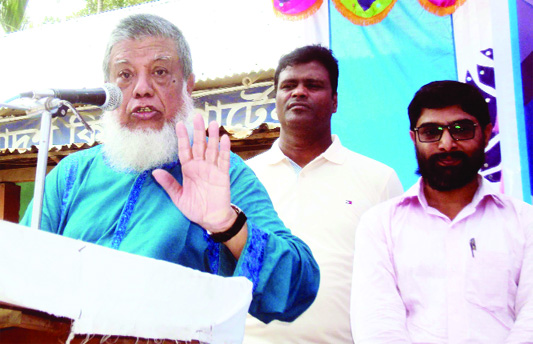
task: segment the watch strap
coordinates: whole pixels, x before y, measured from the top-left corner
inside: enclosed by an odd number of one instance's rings
[[[233,224],[230,228],[223,232],[217,233],[211,233],[211,237],[215,243],[221,243],[225,242],[229,240],[239,233],[242,228],[246,222],[247,218],[243,211],[235,205],[231,204],[232,209],[236,212],[237,218]]]

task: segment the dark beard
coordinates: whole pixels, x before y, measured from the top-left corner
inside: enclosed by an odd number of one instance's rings
[[[419,169],[418,167],[417,174],[421,175],[425,183],[437,191],[448,191],[458,189],[466,185],[475,179],[480,169],[485,161],[485,156],[484,147],[482,146],[469,157],[466,153],[459,151],[444,153],[438,153],[433,155],[428,159],[421,158],[417,150],[416,153]],[[439,159],[448,156],[462,161],[456,166],[441,166],[437,163]]]

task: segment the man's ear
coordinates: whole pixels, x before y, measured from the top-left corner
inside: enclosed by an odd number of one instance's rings
[[[192,91],[194,90],[195,81],[195,77],[193,73],[191,73],[188,78],[187,81],[187,93],[188,91],[189,95],[192,95]]]
[[[416,143],[416,133],[412,130],[409,131],[411,139],[415,145]]]
[[[336,113],[337,111],[338,101],[338,97],[336,92],[333,96],[333,100],[332,113]]]
[[[484,140],[485,140],[484,144],[485,148],[487,147],[492,134],[493,126],[490,122],[483,130],[484,136]]]

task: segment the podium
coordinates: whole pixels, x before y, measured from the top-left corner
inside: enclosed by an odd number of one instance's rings
[[[58,317],[42,312],[22,308],[11,305],[0,303],[0,343],[9,344],[25,344],[29,343],[50,344],[66,343],[69,338],[72,325],[72,320],[67,318]],[[70,339],[70,344],[101,344],[107,342],[117,344],[202,344],[196,340],[188,341],[160,339],[156,340],[123,336],[83,335],[76,335]]]
[[[0,303],[0,343],[8,343],[12,344],[25,343],[65,343],[69,336],[71,325],[71,320],[66,318],[55,317],[42,312],[21,308],[6,304]]]
[[[244,324],[252,296],[252,283],[244,277],[222,277],[202,272],[171,263],[119,251],[6,222],[0,220],[0,343],[192,343],[241,343],[244,335]]]

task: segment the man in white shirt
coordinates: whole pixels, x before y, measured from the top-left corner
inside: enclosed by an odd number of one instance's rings
[[[492,130],[488,107],[484,98],[475,86],[454,81],[436,81],[424,86],[417,92],[408,109],[411,128],[410,134],[415,147],[421,179],[403,195],[372,208],[362,218],[356,234],[352,299],[352,324],[356,344],[403,343],[478,343],[489,344],[533,343],[533,206],[499,193],[478,172],[484,162],[484,150],[488,143]]]
[[[341,145],[339,138],[331,134],[331,118],[337,107],[338,64],[329,49],[319,46],[304,46],[281,58],[274,77],[276,92],[276,108],[281,127],[280,137],[268,151],[247,161],[266,188],[280,217],[291,231],[309,245],[320,268],[321,280],[317,298],[308,310],[291,324],[275,321],[265,325],[250,317],[247,321],[244,344],[269,343],[352,343],[349,316],[350,294],[355,229],[363,212],[372,206],[402,193],[402,186],[395,172],[386,165],[351,151]]]

